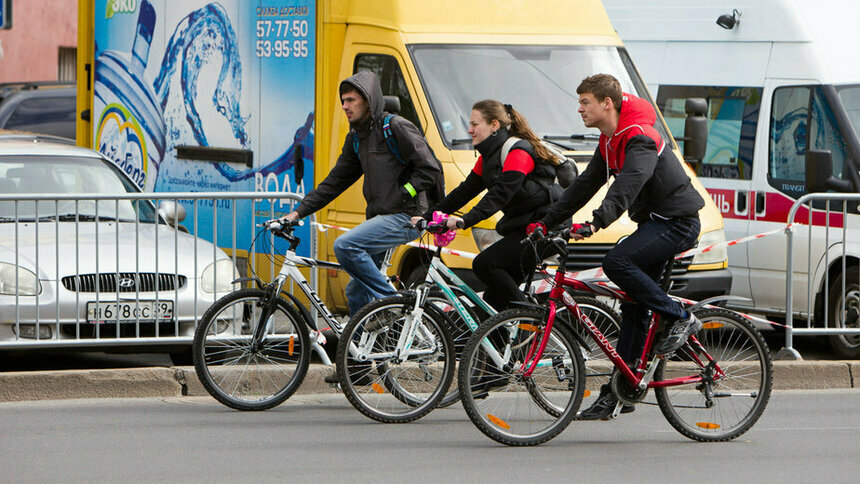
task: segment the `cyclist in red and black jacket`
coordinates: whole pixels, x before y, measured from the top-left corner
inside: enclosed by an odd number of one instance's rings
[[[539,138],[529,127],[525,118],[511,106],[495,100],[482,100],[473,105],[468,131],[472,138],[474,147],[481,155],[466,179],[440,202],[425,213],[423,218],[430,220],[434,211],[452,214],[483,191],[488,191],[473,208],[461,217],[451,215],[446,222],[450,229],[468,228],[500,211],[504,214],[495,229],[503,238],[481,251],[473,262],[474,273],[487,287],[482,298],[498,311],[508,307],[512,301],[525,301],[525,297],[518,287],[525,280],[528,270],[533,270],[536,263],[534,251],[525,249],[521,244],[528,223],[545,215],[551,204],[561,196],[562,188],[554,182],[555,171],[551,164],[556,163],[555,158],[540,142]],[[519,138],[508,151],[505,160],[500,159],[503,147],[511,136]]]
[[[702,327],[701,322],[670,298],[657,284],[666,264],[678,253],[695,245],[700,229],[698,213],[705,203],[671,149],[653,127],[657,116],[651,104],[640,98],[623,92],[617,79],[606,73],[585,78],[576,90],[579,95],[579,112],[586,126],[600,129],[599,145],[586,169],[565,191],[562,197],[535,226],[551,226],[573,215],[613,176],[614,180],[601,204],[592,214],[592,221],[573,225],[574,239],[580,239],[608,226],[628,210],[631,219],[639,224],[637,230],[607,253],[602,264],[606,275],[636,302],[622,304],[622,321],[617,350],[624,362],[632,364],[641,353],[647,331],[648,311],[657,311],[668,326],[654,350],[660,354],[670,353],[681,347],[689,337]],[[608,419],[618,402],[606,384],[595,404],[580,413],[579,419]],[[625,406],[622,412],[633,411],[632,406]]]

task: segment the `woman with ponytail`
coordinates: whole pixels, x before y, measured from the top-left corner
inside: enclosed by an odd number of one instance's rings
[[[530,221],[540,219],[562,192],[561,187],[554,183],[555,171],[551,165],[557,163],[552,153],[540,143],[538,136],[531,130],[524,116],[510,105],[490,99],[476,102],[472,108],[468,132],[471,136],[473,145],[480,155],[474,167],[465,180],[442,200],[423,215],[429,221],[434,210],[452,214],[483,191],[488,191],[475,206],[461,217],[451,216],[446,222],[451,229],[471,227],[499,211],[504,215],[496,225],[496,230],[502,238],[490,246],[483,249],[473,262],[473,272],[487,287],[483,298],[498,311],[509,307],[512,301],[526,300],[518,286],[524,281],[528,271],[534,270],[537,261],[533,250],[523,248],[520,241],[526,236],[526,227]],[[505,159],[501,159],[503,145],[507,147]],[[420,218],[414,217],[413,224]]]

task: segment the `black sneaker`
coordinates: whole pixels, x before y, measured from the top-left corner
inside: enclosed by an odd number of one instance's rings
[[[578,420],[608,420],[611,416],[618,402],[618,401],[612,393],[608,385],[605,384],[601,386],[600,393],[596,401],[588,408],[579,412],[574,419]],[[624,404],[621,409],[621,413],[632,413],[635,409],[634,405]]]
[[[666,354],[674,352],[685,344],[689,337],[699,331],[703,326],[702,322],[690,312],[688,317],[683,319],[677,320],[664,334],[661,339],[654,347],[654,352],[658,354]]]

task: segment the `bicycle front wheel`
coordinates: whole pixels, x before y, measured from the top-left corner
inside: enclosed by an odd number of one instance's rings
[[[338,376],[345,395],[354,407],[369,418],[385,423],[402,423],[416,420],[433,410],[445,394],[454,376],[455,358],[453,341],[443,317],[430,306],[425,307],[417,321],[412,321],[415,298],[411,296],[394,296],[375,301],[362,308],[346,326],[338,343],[336,358]],[[411,326],[413,331],[402,335]]]
[[[525,377],[523,367],[527,356],[535,342],[543,338],[546,328],[544,310],[516,308],[496,314],[483,323],[470,339],[463,353],[458,371],[460,396],[466,411],[472,421],[484,434],[500,443],[513,446],[535,445],[548,441],[562,432],[574,417],[582,401],[586,373],[582,352],[574,336],[564,324],[554,324],[548,336],[545,349],[532,374]]]
[[[705,308],[694,313],[703,322],[703,328],[696,336],[707,354],[713,358],[723,375],[713,375],[714,371],[705,365],[708,361],[703,352],[694,349],[695,345],[688,343],[671,357],[661,361],[655,373],[655,382],[701,374],[706,379],[702,383],[654,388],[661,411],[673,427],[688,438],[699,441],[727,441],[740,436],[752,427],[762,414],[768,402],[772,384],[772,362],[765,342],[760,334],[746,319],[734,312],[718,308]]]
[[[306,327],[300,314],[279,296],[273,312],[265,321],[261,321],[264,307],[271,296],[267,291],[256,289],[244,289],[224,296],[207,310],[196,329],[192,348],[195,370],[200,381],[209,394],[226,406],[240,410],[264,410],[278,405],[291,396],[299,386],[308,371],[311,347]],[[255,344],[254,333],[258,324],[266,324],[264,340]]]

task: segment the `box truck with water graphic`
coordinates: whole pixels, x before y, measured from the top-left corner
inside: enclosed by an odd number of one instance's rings
[[[793,203],[805,193],[829,191],[860,193],[860,66],[849,55],[860,10],[860,3],[843,1],[763,0],[752,2],[721,1],[698,5],[682,0],[657,0],[645,3],[631,0],[604,0],[608,13],[637,63],[674,135],[683,136],[687,98],[707,98],[708,138],[704,160],[696,165],[696,173],[722,211],[728,239],[767,232],[785,225]],[[825,213],[814,209],[810,225],[796,228],[793,256],[793,297],[795,314],[805,325],[808,318],[819,325],[826,319],[831,326],[857,328],[860,323],[860,214],[856,201],[843,207],[831,206],[830,229],[825,229]],[[786,309],[786,237],[773,236],[729,248],[729,263],[733,276],[732,294],[749,298],[750,303],[736,303],[746,310],[784,317]],[[860,357],[860,338],[856,335],[830,335],[830,343],[839,355],[852,358]],[[809,224],[809,213],[804,207],[797,220]]]
[[[78,141],[114,158],[145,189],[158,192],[252,191],[305,193],[323,179],[336,161],[349,128],[338,99],[338,83],[361,69],[377,72],[391,107],[418,126],[443,164],[448,191],[457,186],[474,166],[477,156],[466,131],[471,105],[479,99],[495,98],[511,104],[525,114],[536,133],[561,146],[583,167],[595,149],[598,133],[584,127],[577,109],[576,85],[586,76],[603,71],[617,76],[625,90],[650,100],[648,92],[598,0],[578,1],[574,16],[567,1],[470,3],[451,0],[420,2],[392,0],[279,0],[206,2],[201,0],[82,0],[80,9]],[[730,283],[725,251],[713,251],[685,260],[676,271],[675,292],[696,298],[727,293]],[[598,266],[604,253],[635,227],[627,215],[589,240],[571,245],[571,270]],[[319,222],[350,228],[365,220],[361,181],[317,214]],[[497,240],[492,218],[456,238],[452,248],[473,254]],[[403,246],[394,254],[391,271],[406,280],[416,278],[426,260],[418,248]],[[330,306],[343,310],[346,275],[330,271],[320,282],[320,292]],[[711,199],[701,212],[703,244],[723,241],[723,223]],[[229,222],[196,229],[220,244],[233,239]],[[332,246],[336,231],[321,234],[317,257],[334,261]],[[450,266],[468,278],[472,260],[451,255],[443,257]],[[211,209],[229,215],[227,200],[214,207],[200,207],[199,224],[211,219]],[[575,217],[586,220],[604,194],[604,189]],[[674,147],[662,118],[656,127]],[[287,213],[291,207],[276,203],[276,214]],[[250,240],[239,239],[237,248],[250,247]],[[239,226],[237,234],[254,233]]]

